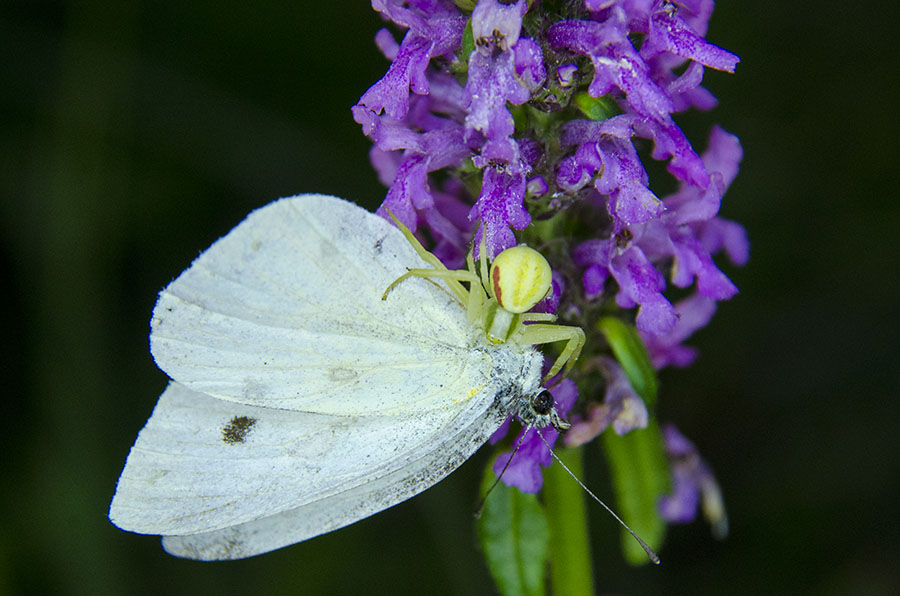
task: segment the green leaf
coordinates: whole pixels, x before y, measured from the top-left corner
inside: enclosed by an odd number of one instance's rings
[[[466,24],[464,31],[460,49],[457,54],[457,59],[452,62],[450,66],[450,71],[453,75],[460,86],[465,86],[467,81],[468,73],[468,61],[471,54],[475,47],[474,39],[472,29],[471,18],[469,18]]]
[[[637,534],[655,550],[659,549],[665,535],[666,523],[658,514],[657,504],[660,497],[669,491],[669,476],[660,429],[655,419],[651,419],[647,428],[634,430],[621,437],[615,434],[610,426],[603,434],[604,450],[609,464],[619,512],[622,518]],[[629,563],[637,565],[646,563],[650,560],[638,543],[623,528],[622,533],[622,545],[625,558]]]
[[[490,571],[503,596],[540,596],[545,594],[545,573],[549,536],[547,518],[535,494],[525,494],[500,482],[487,498],[481,516],[478,521],[478,535]],[[482,494],[492,485],[496,478],[489,464],[482,482]]]
[[[550,532],[550,567],[552,592],[555,596],[573,595],[588,596],[594,594],[592,567],[584,489],[560,466],[555,462],[543,470],[544,484],[542,491]],[[582,448],[569,449],[557,446],[555,453],[578,478],[583,477]]]
[[[467,64],[470,56],[475,47],[471,18],[469,18],[464,29],[461,45],[460,53],[459,55],[462,62]]]
[[[622,367],[633,388],[644,401],[648,411],[652,412],[656,402],[658,388],[656,375],[647,350],[635,327],[614,317],[602,317],[598,323],[598,327],[606,338],[616,358]]]
[[[613,99],[605,95],[599,98],[591,97],[587,92],[579,92],[574,97],[574,102],[579,109],[590,119],[596,121],[601,121],[606,120],[620,113],[620,109]]]

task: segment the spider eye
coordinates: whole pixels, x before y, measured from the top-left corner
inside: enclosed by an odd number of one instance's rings
[[[547,295],[551,288],[552,276],[551,268],[546,260],[539,252],[525,245],[520,245],[505,250],[498,255],[491,264],[490,279],[497,302],[504,309],[512,313],[522,313],[529,310]]]
[[[535,412],[540,415],[549,415],[554,406],[554,399],[549,390],[544,389],[533,398],[532,402],[532,406]]]

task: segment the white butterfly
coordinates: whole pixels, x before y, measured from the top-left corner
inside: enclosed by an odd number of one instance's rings
[[[469,258],[469,271],[447,272],[434,257],[388,221],[344,200],[320,195],[305,195],[277,201],[256,211],[197,258],[187,270],[161,292],[151,320],[150,346],[156,362],[172,379],[130,452],[111,505],[109,519],[120,528],[138,533],[162,535],[164,549],[173,555],[204,560],[243,558],[273,550],[350,524],[426,490],[464,462],[513,413],[534,426],[563,425],[541,385],[542,356],[531,344],[569,339],[565,355],[553,367],[574,361],[583,342],[581,329],[550,324],[521,325],[522,321],[553,321],[552,315],[510,313],[504,337],[488,339],[484,319],[499,300],[499,291],[473,282],[474,264]]]

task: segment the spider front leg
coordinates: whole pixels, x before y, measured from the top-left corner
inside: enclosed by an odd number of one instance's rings
[[[433,267],[435,271],[449,272],[446,266],[434,255],[426,250],[413,234],[389,209],[384,209],[388,215],[420,258]],[[458,278],[451,276],[444,276],[443,278],[452,296],[462,304],[466,303],[469,294],[459,282]],[[385,300],[389,292],[397,285],[410,277],[416,276],[425,278],[434,277],[443,277],[439,275],[427,275],[413,274],[412,271],[431,271],[424,269],[415,269],[408,272],[390,284],[383,294],[382,300]]]
[[[472,271],[463,270],[429,269],[418,268],[409,270],[389,285],[382,296],[382,300],[386,300],[390,291],[399,284],[412,277],[418,277],[426,279],[440,279],[446,282],[453,281],[454,285],[448,284],[452,294],[462,305],[466,306],[468,318],[471,323],[480,320],[484,295],[479,277]],[[459,282],[469,282],[470,290],[466,291]]]
[[[534,345],[552,343],[565,340],[567,342],[565,347],[543,379],[542,384],[546,382],[558,373],[564,366],[563,377],[567,374],[575,364],[585,342],[585,333],[580,327],[549,324],[534,324],[530,325],[523,325],[521,333],[516,340],[521,343]]]
[[[446,266],[434,255],[426,250],[419,241],[413,234],[389,209],[385,209],[386,212],[397,227],[401,232],[412,247],[420,257],[434,268],[440,270],[447,270]]]
[[[550,313],[526,313],[522,315],[520,321],[525,322],[554,322],[558,319],[557,315]]]

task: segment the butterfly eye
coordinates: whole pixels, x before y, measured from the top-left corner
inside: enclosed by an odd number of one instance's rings
[[[532,407],[536,413],[543,416],[550,414],[554,405],[554,399],[550,391],[544,389],[533,398],[532,403]]]

